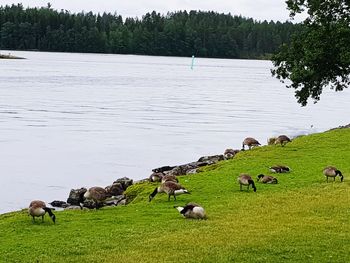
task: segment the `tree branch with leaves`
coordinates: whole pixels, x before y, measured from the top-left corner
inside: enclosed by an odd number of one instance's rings
[[[279,50],[272,58],[274,67],[271,71],[273,75],[282,81],[289,80],[290,82],[286,87],[295,89],[295,95],[298,102],[303,106],[307,105],[309,98],[313,99],[314,103],[320,100],[323,89],[327,87],[336,91],[341,91],[350,84],[350,1],[340,0],[288,0],[286,2],[292,19],[299,13],[306,12],[308,16],[303,22],[299,32],[293,35],[290,44],[285,44],[281,46]]]

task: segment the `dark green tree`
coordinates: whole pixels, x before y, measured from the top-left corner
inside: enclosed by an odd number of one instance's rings
[[[280,44],[289,42],[290,36],[295,30],[296,26],[288,22],[284,23],[262,22],[240,16],[213,12],[191,11],[181,11],[169,13],[162,15],[154,11],[146,14],[141,18],[123,18],[116,13],[95,14],[91,12],[83,12],[72,14],[66,10],[54,10],[49,3],[46,7],[36,8],[23,8],[22,4],[0,6],[0,49],[11,49],[74,52],[90,52],[176,56],[196,56],[222,58],[263,58],[274,52]]]
[[[303,23],[299,33],[294,35],[290,43],[282,45],[278,53],[274,55],[272,59],[274,66],[272,70],[272,74],[282,81],[287,80],[291,82],[287,87],[295,89],[295,95],[298,102],[303,106],[307,105],[309,98],[313,99],[315,103],[320,100],[320,96],[324,88],[329,87],[337,91],[341,91],[350,84],[350,2],[346,0],[286,0],[292,18],[298,13],[307,12],[308,16]]]

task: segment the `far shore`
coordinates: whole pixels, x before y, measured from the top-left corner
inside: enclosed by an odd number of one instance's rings
[[[26,58],[15,56],[14,56],[10,54],[4,55],[6,54],[0,54],[0,59],[24,59]]]

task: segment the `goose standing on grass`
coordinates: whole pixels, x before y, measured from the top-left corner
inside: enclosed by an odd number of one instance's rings
[[[42,223],[44,220],[44,216],[47,212],[55,224],[56,218],[56,217],[52,212],[53,209],[46,207],[46,206],[45,202],[39,200],[35,200],[30,203],[28,210],[29,215],[32,216],[33,220],[34,223],[35,221],[35,217],[42,217]]]
[[[275,166],[269,167],[270,171],[274,173],[285,173],[290,172],[291,169],[287,166],[281,165],[277,165]]]
[[[185,218],[202,219],[207,219],[205,211],[203,207],[195,203],[188,203],[186,206],[182,207],[178,206],[174,206]]]
[[[249,137],[247,137],[247,139],[246,137],[242,143],[242,148],[243,152],[245,150],[245,146],[249,146],[248,147],[250,150],[253,146],[254,147],[261,145],[256,139]]]
[[[330,166],[326,166],[328,167],[324,168],[323,173],[326,177],[328,183],[328,179],[329,177],[333,177],[333,178],[335,182],[335,177],[338,176],[340,177],[340,181],[342,182],[344,177],[343,176],[341,172],[342,171],[339,171],[336,167]]]
[[[272,176],[268,176],[261,174],[260,173],[257,177],[257,181],[262,182],[260,183],[273,184],[277,184],[278,182],[277,178],[276,178]]]
[[[174,200],[176,200],[176,195],[185,194],[190,194],[185,188],[178,183],[171,181],[167,181],[163,183],[158,187],[156,188],[155,189],[149,196],[149,202],[154,198],[157,193],[166,193],[168,196],[168,201],[170,201],[170,196],[174,196]]]
[[[171,181],[177,183],[178,183],[178,180],[175,175],[164,175],[161,180],[161,183],[166,183],[164,182]]]
[[[249,186],[251,185],[255,193],[257,189],[256,189],[254,181],[253,181],[251,176],[247,174],[240,174],[240,175],[237,179],[237,180],[240,185],[240,189],[242,192],[242,185],[247,186],[247,190],[249,190]]]
[[[107,192],[104,188],[100,187],[91,187],[85,192],[84,197],[86,199],[95,201],[94,202],[96,207],[94,208],[98,209],[101,204],[105,201],[108,196]]]
[[[151,174],[149,178],[149,181],[152,182],[160,182],[162,179],[164,175],[163,173],[155,173],[155,172]]]
[[[282,147],[289,142],[291,142],[291,139],[285,135],[280,135],[280,137],[279,135],[275,141],[275,144],[281,144]]]

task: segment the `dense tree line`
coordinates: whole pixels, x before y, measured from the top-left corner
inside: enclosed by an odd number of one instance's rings
[[[282,23],[278,22],[256,21],[252,19],[213,12],[189,11],[181,11],[162,15],[156,12],[148,13],[141,18],[123,18],[119,15],[110,13],[96,14],[90,12],[73,14],[65,10],[58,11],[51,8],[49,3],[47,7],[37,8],[25,8],[20,4],[0,7],[0,49],[55,51],[76,52],[88,52],[177,56],[189,56],[194,55],[204,57],[237,58],[253,58],[262,57],[272,53],[283,43],[289,43],[291,35],[298,30],[298,26],[288,22]]]

